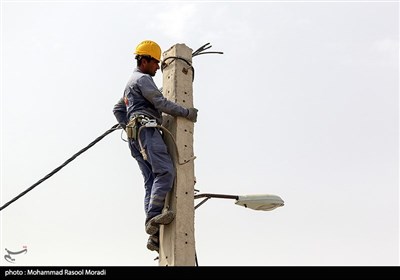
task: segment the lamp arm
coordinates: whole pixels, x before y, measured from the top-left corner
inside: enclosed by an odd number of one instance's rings
[[[194,199],[206,197],[209,198],[216,198],[233,199],[238,200],[239,198],[239,196],[237,195],[233,195],[219,194],[203,193],[205,194],[200,194],[194,195]]]
[[[194,207],[195,210],[203,204],[208,200],[212,198],[216,198],[233,199],[238,200],[240,196],[234,195],[217,194],[205,193],[204,194],[200,194],[194,195],[194,199],[202,198],[206,198],[204,199]]]

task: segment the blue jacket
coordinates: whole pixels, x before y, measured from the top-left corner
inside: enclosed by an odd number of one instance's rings
[[[158,89],[150,75],[143,73],[137,68],[135,68],[125,88],[123,96],[114,107],[113,112],[119,123],[126,124],[133,116],[133,114],[142,114],[148,116],[149,118],[156,119],[158,124],[162,124],[162,113],[166,113],[175,116],[187,117],[189,110],[165,98],[159,89]]]

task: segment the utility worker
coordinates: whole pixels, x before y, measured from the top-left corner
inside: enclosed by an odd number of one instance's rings
[[[138,44],[135,51],[137,65],[125,88],[123,96],[113,108],[113,112],[120,126],[127,131],[129,146],[132,156],[136,159],[144,179],[145,195],[144,199],[145,221],[145,232],[150,235],[147,245],[148,250],[159,251],[159,225],[172,223],[175,216],[174,212],[170,210],[162,213],[167,193],[171,190],[176,175],[174,166],[159,128],[153,126],[149,127],[142,127],[138,136],[139,128],[147,123],[162,125],[162,112],[173,116],[186,118],[193,122],[197,122],[197,108],[186,108],[166,99],[155,84],[152,78],[160,68],[159,64],[161,59],[161,49],[158,44],[149,39]],[[145,156],[141,152],[141,147],[145,148]]]

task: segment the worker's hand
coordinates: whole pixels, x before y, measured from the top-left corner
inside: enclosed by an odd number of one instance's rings
[[[197,121],[197,117],[198,109],[194,108],[188,108],[189,113],[187,113],[189,114],[185,117],[189,120],[193,122],[196,122]]]

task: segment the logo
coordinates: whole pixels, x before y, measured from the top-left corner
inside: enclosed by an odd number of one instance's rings
[[[26,254],[27,252],[27,246],[23,246],[24,249],[20,251],[15,252],[11,251],[6,248],[5,249],[7,253],[8,254],[4,255],[4,259],[9,262],[14,264],[16,259],[11,256],[14,255],[18,255],[24,253]]]

